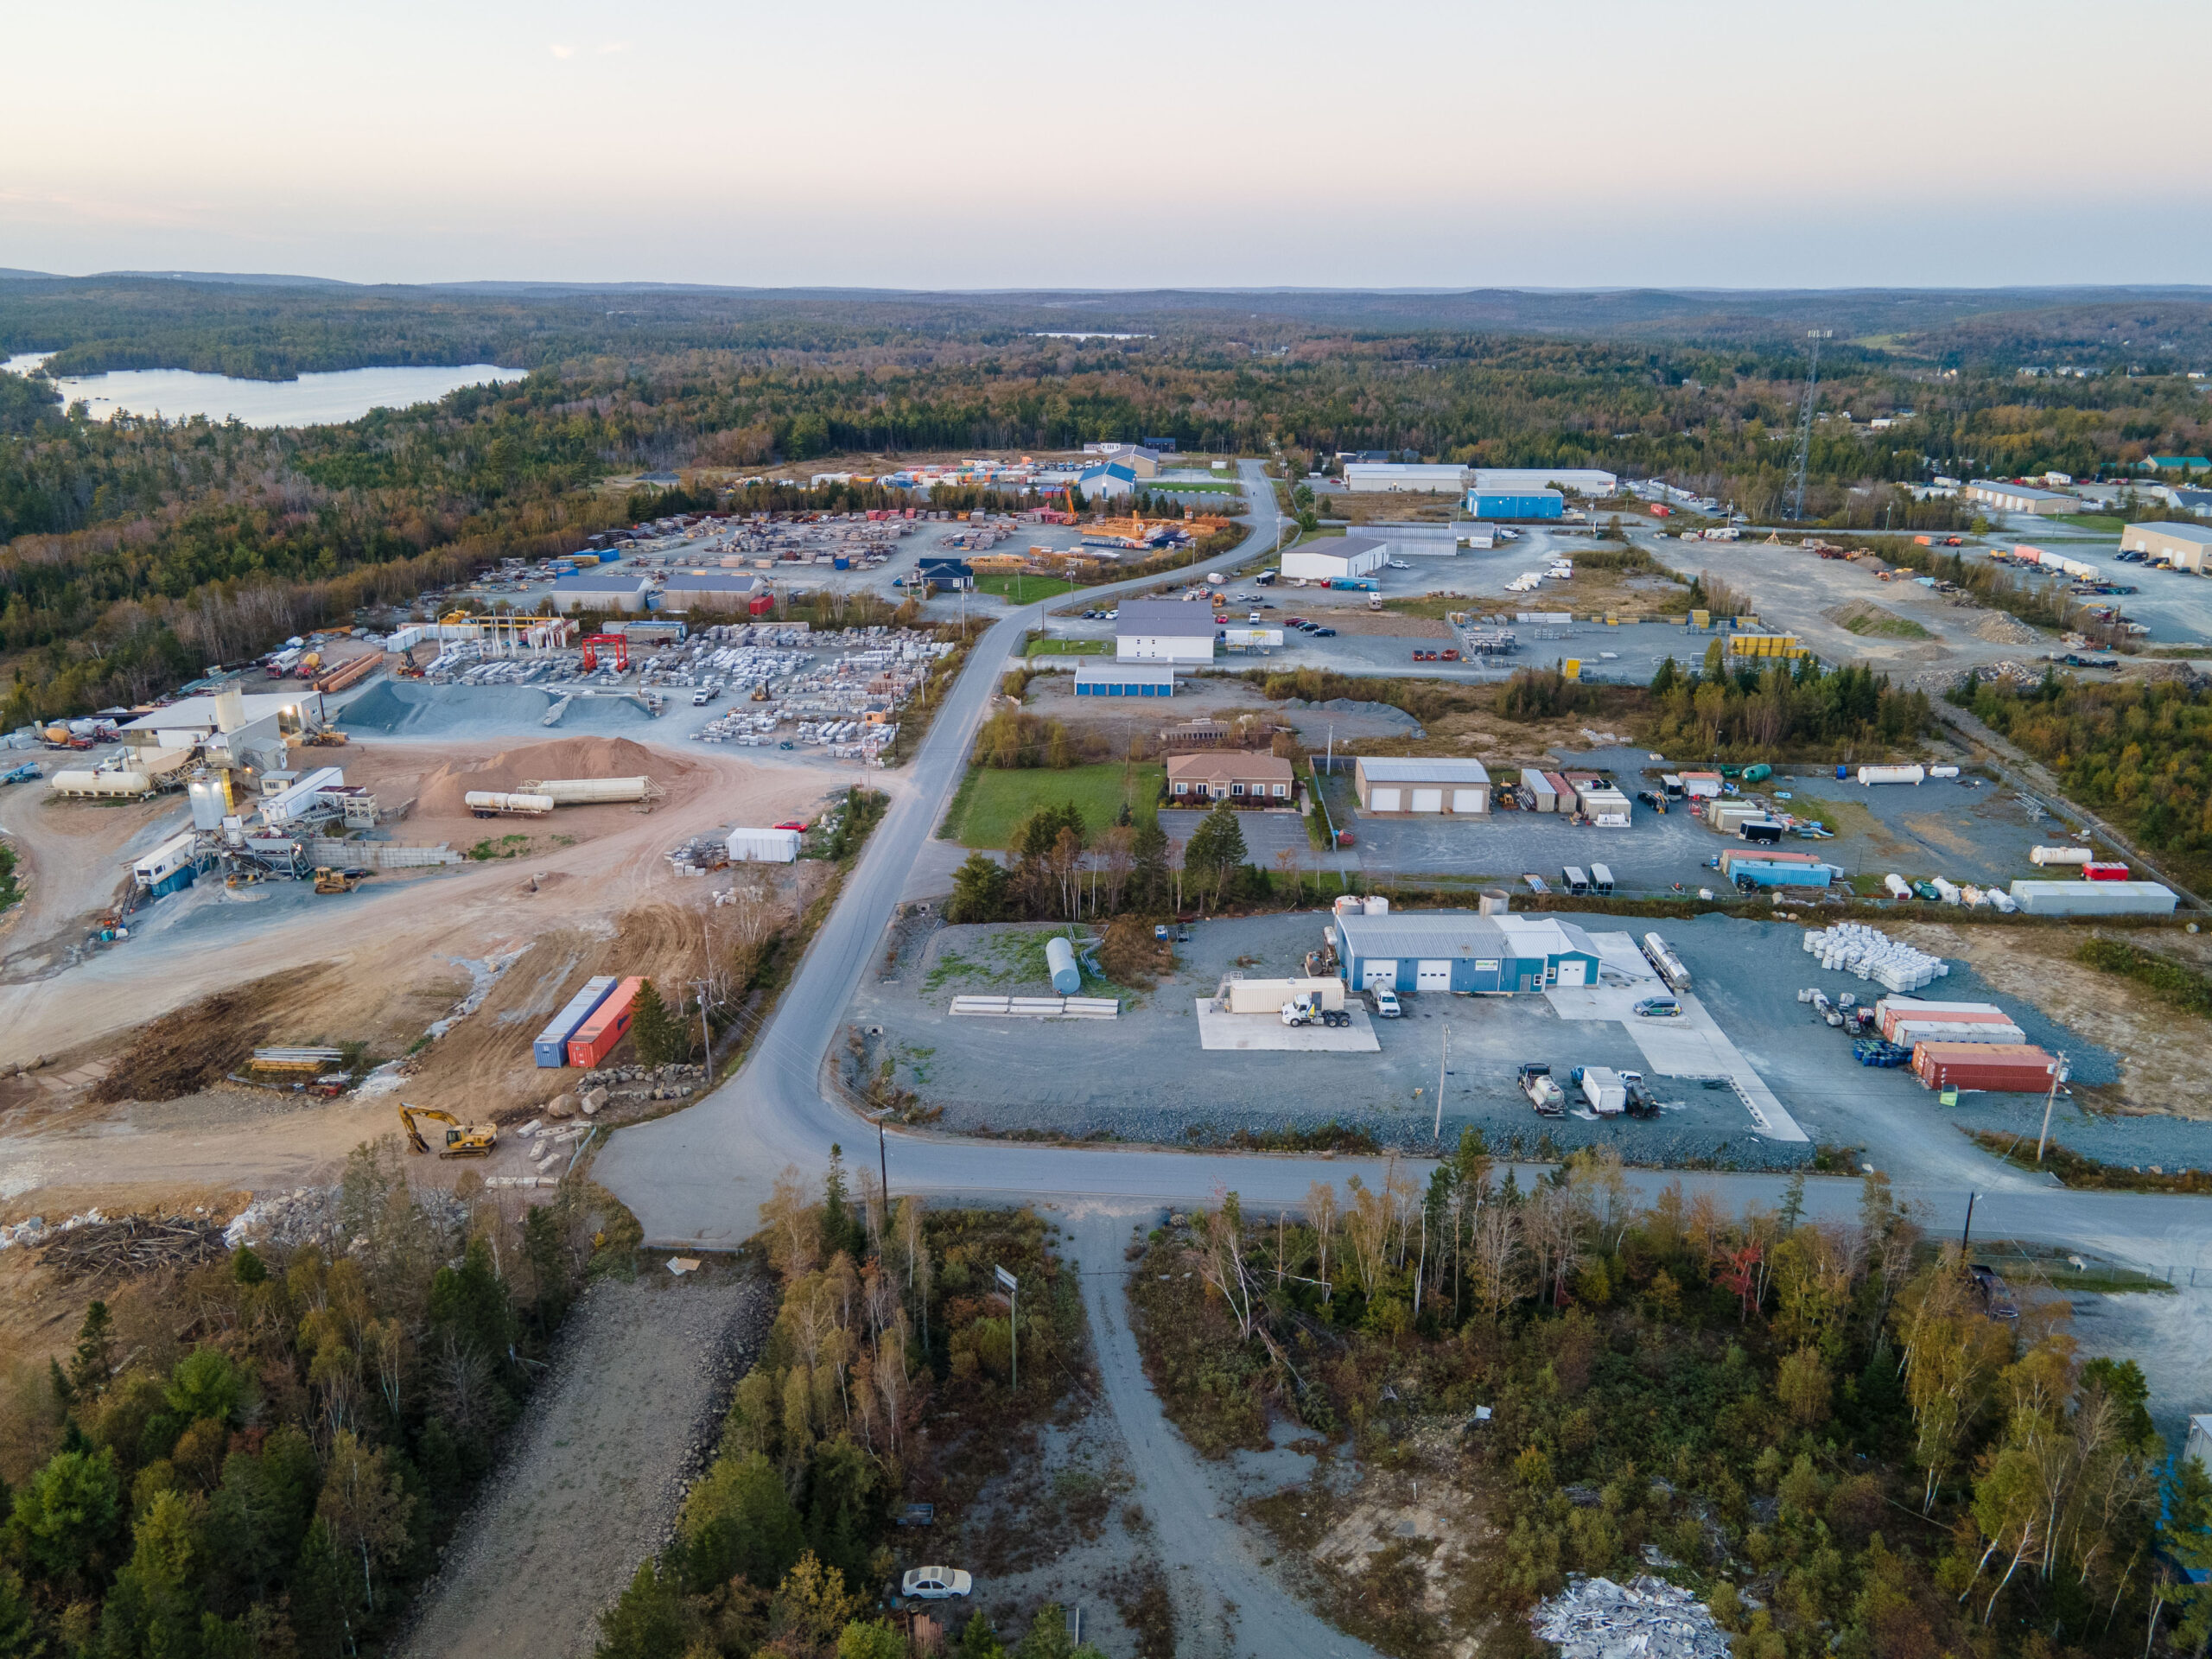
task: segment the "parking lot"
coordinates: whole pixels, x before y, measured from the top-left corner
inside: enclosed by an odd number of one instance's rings
[[[1630,1023],[1617,1010],[1571,1007],[1572,995],[1473,998],[1402,993],[1403,1019],[1373,1021],[1379,1053],[1205,1052],[1194,1008],[1232,968],[1254,976],[1296,974],[1328,920],[1314,912],[1194,924],[1173,973],[1152,991],[1128,995],[1118,1020],[1038,1021],[950,1017],[952,995],[970,990],[1042,991],[992,976],[990,963],[1016,960],[993,940],[1037,928],[942,927],[914,961],[863,987],[849,1018],[859,1031],[881,1027],[869,1064],[891,1058],[898,1081],[943,1111],[945,1128],[1178,1143],[1347,1126],[1401,1147],[1428,1143],[1446,1029],[1452,1033],[1444,1085],[1444,1135],[1477,1126],[1494,1148],[1530,1155],[1610,1142],[1638,1164],[1794,1167],[1821,1145],[1857,1147],[1876,1166],[1969,1183],[1990,1167],[1963,1131],[1982,1128],[2033,1137],[2042,1120],[2043,1096],[1969,1094],[1948,1109],[1906,1072],[1855,1065],[1848,1040],[1796,999],[1801,986],[1878,996],[1869,982],[1821,971],[1795,924],[1712,918],[1658,925],[1693,975],[1692,994],[1722,1043],[1700,1036],[1696,1020]],[[2094,1158],[2175,1169],[2212,1164],[2212,1125],[2175,1118],[2090,1116],[2061,1096],[2053,1128],[2068,1146]],[[1577,1064],[1643,1071],[1663,1109],[1656,1120],[1538,1118],[1516,1087],[1516,1065],[1544,1061],[1562,1078]],[[1998,1003],[2037,1045],[2067,1054],[2075,1081],[2095,1085],[2117,1077],[2117,1057],[2018,999],[1988,988],[1963,962],[1929,995]],[[1711,1075],[1732,1053],[1753,1071],[1806,1141],[1763,1135],[1737,1090]],[[1594,935],[1642,930],[1651,924],[1588,915],[1575,918]]]

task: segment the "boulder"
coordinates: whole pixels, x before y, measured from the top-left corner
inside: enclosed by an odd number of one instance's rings
[[[608,1103],[609,1092],[604,1086],[592,1089],[583,1095],[581,1103],[582,1114],[587,1116],[595,1116]]]
[[[565,1119],[575,1116],[578,1109],[579,1103],[576,1096],[571,1093],[563,1093],[554,1097],[544,1108],[546,1116],[557,1119]]]

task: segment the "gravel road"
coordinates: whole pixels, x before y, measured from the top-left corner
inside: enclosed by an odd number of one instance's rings
[[[601,1281],[571,1313],[552,1376],[541,1384],[516,1439],[449,1551],[439,1577],[423,1589],[416,1624],[397,1651],[413,1659],[541,1659],[592,1652],[598,1614],[671,1535],[687,1477],[717,1430],[729,1389],[766,1336],[777,1301],[772,1283],[741,1268],[715,1264],[696,1277],[675,1281],[657,1268],[633,1284]]]
[[[1205,1466],[1166,1418],[1146,1376],[1129,1321],[1123,1253],[1135,1225],[1157,1220],[1158,1206],[1102,1202],[1068,1205],[1071,1251],[1079,1267],[1103,1392],[1124,1440],[1135,1489],[1130,1495],[1154,1521],[1157,1554],[1168,1566],[1169,1589],[1176,1607],[1176,1649],[1179,1655],[1228,1659],[1292,1655],[1378,1659],[1372,1649],[1341,1633],[1301,1605],[1259,1565],[1263,1538],[1229,1518],[1232,1502],[1217,1492]]]

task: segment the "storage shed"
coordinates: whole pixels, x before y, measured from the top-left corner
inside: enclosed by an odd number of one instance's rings
[[[1551,917],[1530,918],[1462,912],[1410,912],[1395,911],[1375,916],[1347,912],[1333,918],[1330,928],[1347,988],[1497,995],[1540,992],[1550,987],[1595,984],[1599,960],[1595,947],[1580,928]]]
[[[1363,576],[1384,568],[1389,556],[1389,545],[1379,538],[1349,537],[1339,538],[1325,538],[1306,547],[1296,548],[1282,555],[1281,575],[1287,580],[1321,581]]]
[[[1174,694],[1175,671],[1172,663],[1108,662],[1085,658],[1080,661],[1075,673],[1074,695],[1080,696],[1171,696]]]
[[[1440,814],[1484,816],[1490,811],[1491,778],[1482,762],[1471,760],[1380,757],[1357,757],[1355,761],[1355,790],[1362,810],[1375,815]]]
[[[2155,915],[2171,913],[2177,906],[2176,894],[2162,884],[2147,881],[2067,881],[2016,880],[2010,885],[2010,896],[2029,914],[2071,916],[2116,914]]]

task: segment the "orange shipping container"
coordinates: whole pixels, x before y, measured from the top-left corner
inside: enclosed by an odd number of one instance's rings
[[[623,979],[599,1007],[571,1037],[568,1045],[569,1064],[574,1067],[591,1069],[603,1063],[630,1030],[636,997],[645,981],[639,976]]]
[[[2039,1047],[2022,1045],[1988,1045],[1923,1042],[1914,1048],[1912,1070],[1923,1086],[1932,1090],[1947,1088],[2005,1092],[2043,1093],[2050,1088],[2057,1062]]]

